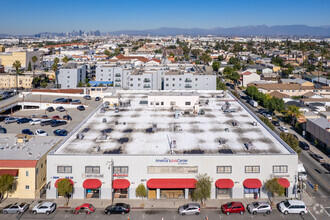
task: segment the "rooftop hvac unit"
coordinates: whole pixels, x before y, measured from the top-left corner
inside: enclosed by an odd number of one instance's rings
[[[94,146],[93,148],[93,152],[99,152],[100,151],[100,147],[98,146]]]
[[[155,132],[157,131],[157,124],[153,124],[152,127],[152,131]]]
[[[78,133],[76,137],[76,139],[79,139],[80,140],[84,139],[84,135],[82,133]]]

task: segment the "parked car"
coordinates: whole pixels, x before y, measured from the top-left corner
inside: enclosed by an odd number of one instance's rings
[[[17,120],[17,124],[21,124],[30,122],[31,121],[33,120],[29,118],[21,118]]]
[[[319,154],[311,153],[310,156],[312,157],[317,161],[321,163],[324,163],[325,162],[324,158],[320,155]]]
[[[32,119],[29,123],[30,125],[34,125],[39,124],[41,123],[41,119]]]
[[[85,95],[83,98],[87,100],[91,100],[91,96],[89,95]]]
[[[42,115],[41,118],[43,119],[47,119],[50,118],[46,115]]]
[[[84,109],[86,108],[82,105],[81,105],[77,107],[77,110],[82,111],[86,110]]]
[[[56,203],[50,202],[43,202],[38,204],[32,209],[32,213],[36,215],[36,214],[43,213],[48,215],[55,211],[56,209]]]
[[[330,164],[328,163],[322,163],[321,165],[330,172]]]
[[[11,204],[6,206],[2,211],[2,213],[6,214],[10,213],[13,214],[17,213],[18,214],[25,212],[29,207],[29,205],[25,203],[14,203],[16,204]]]
[[[267,215],[271,214],[272,210],[272,209],[271,205],[267,202],[254,202],[252,203],[247,205],[247,209],[251,214],[255,215],[259,213],[266,213]]]
[[[65,98],[60,98],[53,100],[53,103],[61,103],[65,101]]]
[[[310,149],[308,144],[306,142],[300,141],[299,142],[300,149],[301,148],[304,150],[309,150]]]
[[[60,106],[56,108],[57,111],[62,112],[66,111],[64,107],[62,106]]]
[[[75,208],[74,213],[75,214],[79,214],[81,213],[86,214],[90,214],[94,212],[95,212],[95,208],[92,204],[86,203],[82,204],[82,205]]]
[[[276,126],[280,126],[280,123],[276,120],[275,120],[271,122],[274,124],[272,125]]]
[[[67,130],[63,129],[58,129],[53,132],[55,136],[67,136],[67,132],[68,134]]]
[[[35,132],[36,135],[39,136],[48,136],[48,134],[46,133],[47,132],[41,129],[37,129]]]
[[[3,133],[1,134],[6,134],[7,133],[7,129],[1,126],[0,127],[0,134]]]
[[[281,127],[283,126],[279,127],[279,129],[281,132],[288,133],[289,132],[287,128],[285,127]]]
[[[72,99],[70,98],[68,99],[64,99],[62,103],[71,103],[72,101]]]
[[[240,202],[229,202],[221,206],[221,209],[224,214],[230,215],[232,213],[240,213],[241,215],[244,214],[245,210],[245,209],[242,203]]]
[[[17,122],[18,118],[10,117],[8,118],[6,118],[4,123],[7,124],[8,124],[12,123]]]
[[[22,132],[22,134],[33,135],[35,134],[29,129],[23,129]]]
[[[96,101],[100,101],[102,99],[100,97],[96,97],[95,100]]]
[[[129,204],[121,203],[116,203],[116,204],[109,206],[108,205],[105,209],[105,214],[109,215],[114,214],[123,214],[123,215],[130,212],[130,206]]]
[[[63,120],[72,121],[72,117],[69,115],[64,115],[63,118]]]
[[[193,214],[198,215],[200,214],[200,205],[197,203],[190,203],[183,205],[178,208],[178,213],[182,215],[189,215]]]
[[[49,108],[48,106],[46,110],[49,112],[52,112],[56,110],[54,108],[50,106]]]
[[[30,118],[36,118],[38,116],[34,115],[30,115]]]
[[[51,124],[51,127],[55,127],[67,124],[67,123],[68,122],[64,121],[60,120],[62,121],[54,120],[53,121]]]
[[[281,202],[277,205],[277,206],[280,212],[284,214],[299,214],[303,215],[307,213],[307,208],[304,202],[300,200],[286,200]]]
[[[56,115],[51,118],[54,120],[60,120],[61,118],[57,115]]]
[[[74,100],[69,103],[73,104],[81,104],[81,101],[79,100]]]
[[[267,113],[263,113],[263,116],[267,118],[268,120],[272,120],[272,116],[271,115]]]
[[[9,116],[6,116],[0,115],[0,122],[5,121],[6,118],[9,118]]]
[[[41,120],[41,121],[40,125],[43,126],[51,125],[52,124],[54,120],[50,119],[45,119]]]

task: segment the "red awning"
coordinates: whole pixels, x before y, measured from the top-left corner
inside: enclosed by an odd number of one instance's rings
[[[156,188],[163,189],[176,189],[195,188],[195,183],[196,185],[197,181],[198,180],[190,178],[192,179],[149,179],[147,182],[147,187],[151,189],[158,189]]]
[[[233,188],[234,184],[234,182],[230,179],[219,179],[215,182],[215,186],[218,188],[224,189]]]
[[[243,183],[244,187],[249,188],[261,188],[262,184],[260,180],[258,179],[245,179]]]
[[[0,176],[6,174],[13,176],[18,176],[18,171],[20,170],[16,169],[0,169]]]
[[[290,181],[289,183],[288,179],[284,178],[278,178],[277,180],[279,184],[285,188],[291,187],[290,186]]]
[[[101,187],[102,183],[99,179],[86,179],[83,183],[83,188],[88,189],[96,189]]]
[[[58,187],[58,183],[62,180],[66,178],[61,178],[57,180],[56,179],[55,186],[57,189]],[[74,184],[73,181],[70,179],[68,179],[73,187]]]
[[[130,184],[130,182],[126,179],[115,179],[117,180],[113,180],[112,184],[112,188],[115,189],[125,189],[129,188]]]

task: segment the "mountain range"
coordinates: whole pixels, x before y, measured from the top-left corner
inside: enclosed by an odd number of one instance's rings
[[[228,36],[311,36],[326,37],[330,36],[330,26],[321,26],[315,27],[304,25],[278,25],[274,26],[260,25],[255,26],[241,26],[228,28],[218,27],[209,29],[195,28],[169,28],[165,27],[156,29],[136,30],[126,30],[109,32],[109,34],[114,35],[144,35],[159,36],[182,35],[196,36],[198,35],[207,36],[205,35]]]

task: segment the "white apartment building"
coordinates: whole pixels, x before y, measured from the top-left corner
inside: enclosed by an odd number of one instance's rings
[[[81,82],[83,82],[84,84],[86,77],[86,72],[87,68],[86,65],[78,65],[71,63],[70,64],[63,66],[58,72],[58,82],[60,85],[62,89],[70,89],[77,88],[77,85]]]

